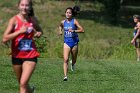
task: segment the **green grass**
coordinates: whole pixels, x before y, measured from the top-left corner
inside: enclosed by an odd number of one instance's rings
[[[35,85],[36,87],[36,93],[139,93],[140,87],[139,89],[140,83],[140,79],[139,81],[140,73],[139,69],[140,67],[140,63],[134,61],[108,60],[88,60],[78,59],[78,61],[76,65],[76,69],[73,73],[69,70],[68,76],[69,76],[67,83],[63,81],[63,74],[62,63],[63,65],[62,59],[39,59],[39,61],[36,69],[30,81],[31,85]],[[0,71],[1,73],[0,78],[0,92],[3,93],[18,93],[18,87],[16,79],[14,74],[13,73],[10,61],[10,59],[1,57],[0,64],[1,66]]]

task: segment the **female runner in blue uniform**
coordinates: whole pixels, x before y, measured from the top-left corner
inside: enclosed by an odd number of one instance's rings
[[[75,11],[74,13],[73,8],[69,7],[68,7],[65,12],[66,19],[61,21],[61,23],[59,27],[59,33],[61,36],[63,32],[61,31],[64,30],[64,45],[63,49],[64,61],[63,67],[64,71],[64,81],[67,81],[68,77],[67,78],[68,66],[69,56],[71,52],[72,59],[71,68],[72,72],[74,70],[74,66],[76,62],[78,51],[78,44],[79,40],[78,35],[77,33],[82,32],[84,32],[84,29],[83,28],[75,18],[72,17],[75,16]]]

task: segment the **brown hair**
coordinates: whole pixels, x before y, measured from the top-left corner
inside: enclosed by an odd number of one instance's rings
[[[81,9],[77,6],[73,6],[75,7],[70,7],[66,8],[65,12],[65,14],[67,10],[70,9],[72,13],[73,17],[74,15],[75,17],[80,10]]]

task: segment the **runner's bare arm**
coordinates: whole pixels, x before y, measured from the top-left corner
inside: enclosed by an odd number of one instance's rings
[[[64,20],[62,21],[61,22],[59,26],[59,30],[58,31],[59,35],[62,35],[63,26]]]
[[[25,33],[27,28],[24,26],[25,27],[21,27],[20,31],[17,31],[12,33],[13,28],[14,29],[16,22],[16,21],[15,17],[12,17],[9,21],[8,25],[4,33],[2,40],[3,43],[7,43],[6,42],[13,39],[17,36],[22,33]]]
[[[77,20],[75,18],[74,22],[75,24],[78,28],[78,29],[74,31],[76,32],[84,32],[84,29],[83,28]]]
[[[140,34],[140,29],[138,29],[136,34],[132,40],[131,41],[132,44],[134,44],[136,39]]]

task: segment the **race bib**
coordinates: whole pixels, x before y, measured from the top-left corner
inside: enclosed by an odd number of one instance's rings
[[[20,39],[19,42],[18,49],[24,51],[28,51],[33,49],[32,44],[32,40],[28,39]]]
[[[65,33],[65,37],[72,37],[72,35],[73,37],[72,32],[66,31]]]

